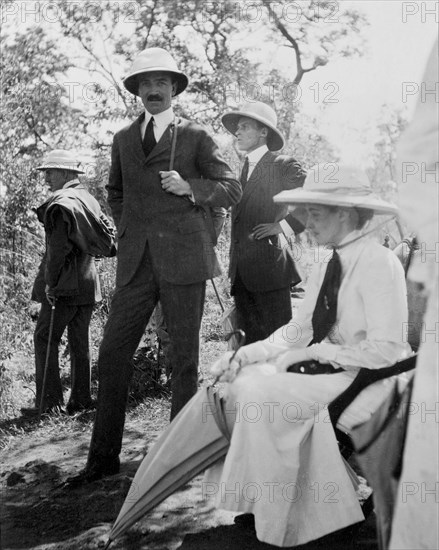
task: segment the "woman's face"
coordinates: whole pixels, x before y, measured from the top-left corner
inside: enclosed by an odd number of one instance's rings
[[[315,239],[318,245],[338,245],[345,236],[346,234],[346,228],[343,222],[344,216],[341,210],[337,209],[333,209],[322,205],[307,205],[306,209],[307,213],[307,218],[306,227]]]

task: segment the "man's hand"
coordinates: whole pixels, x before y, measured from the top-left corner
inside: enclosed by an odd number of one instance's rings
[[[35,321],[37,320],[39,315],[41,305],[34,302],[29,305],[29,313],[32,320]]]
[[[178,172],[174,170],[170,171],[160,171],[159,173],[161,177],[162,181],[161,180],[162,187],[166,192],[175,194],[179,196],[192,195],[192,190],[188,182],[182,178]]]
[[[277,235],[282,232],[282,229],[280,223],[276,222],[275,223],[271,223],[259,224],[253,228],[253,234],[254,238],[258,240],[271,236]]]
[[[45,290],[46,298],[49,303],[52,307],[55,305],[56,297],[52,289],[50,289],[48,285],[46,285]]]

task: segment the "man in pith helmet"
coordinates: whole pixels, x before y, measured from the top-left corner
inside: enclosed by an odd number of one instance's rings
[[[172,370],[171,387],[172,392],[171,419],[197,391],[198,372],[199,334],[204,302],[206,280],[219,275],[220,271],[214,249],[215,235],[210,209],[214,207],[230,208],[241,198],[241,188],[209,133],[200,125],[174,115],[171,101],[187,87],[188,79],[168,52],[160,48],[148,48],[138,55],[123,82],[128,91],[142,100],[145,110],[133,123],[116,133],[113,142],[110,175],[107,187],[108,199],[118,231],[118,259],[116,287],[99,354],[99,387],[98,406],[87,466],[77,480],[92,481],[118,472],[126,405],[132,372],[130,362],[156,304],[160,300],[171,343],[169,358]]]
[[[273,203],[273,196],[283,190],[302,186],[306,174],[298,162],[290,156],[276,154],[284,145],[284,139],[277,127],[277,117],[275,111],[268,105],[262,102],[252,102],[244,105],[241,109],[224,114],[222,118],[223,125],[236,137],[237,147],[246,155],[241,177],[243,196],[241,202],[232,208],[232,227],[229,275],[231,280],[231,290],[237,310],[238,326],[246,333],[246,343],[251,343],[264,338],[289,321],[292,315],[290,291],[290,285],[301,281],[288,250],[285,237],[305,229],[299,220],[287,212],[287,206]]]
[[[92,248],[99,242],[101,224],[108,234],[111,246],[112,225],[103,213],[97,201],[79,180],[78,175],[83,173],[78,159],[72,152],[64,150],[52,150],[36,170],[44,171],[46,181],[53,195],[36,210],[38,218],[44,226],[46,235],[46,250],[33,287],[32,300],[42,303],[34,335],[36,374],[36,407],[22,409],[23,415],[35,415],[39,412],[52,414],[63,412],[63,392],[59,373],[58,350],[62,335],[67,327],[71,366],[72,389],[66,409],[70,415],[91,407],[90,376],[89,326],[94,304],[101,300],[100,285]],[[50,335],[51,316],[53,329]],[[46,363],[48,348],[50,352]]]

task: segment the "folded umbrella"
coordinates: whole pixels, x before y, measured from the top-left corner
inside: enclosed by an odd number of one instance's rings
[[[105,548],[108,548],[113,540],[122,534],[134,523],[173,493],[197,475],[212,465],[227,453],[230,442],[230,434],[223,404],[221,399],[211,386],[200,390],[185,406],[161,435],[151,450],[143,460],[134,478],[129,492],[111,531]]]

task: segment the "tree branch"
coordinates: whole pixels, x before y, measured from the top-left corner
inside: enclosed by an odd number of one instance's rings
[[[144,41],[143,42],[143,49],[147,48],[147,46],[149,38],[155,19],[155,14],[157,7],[158,0],[155,0],[155,1],[150,11],[149,24],[148,22],[146,36]],[[138,27],[138,30],[143,31],[143,26],[140,26],[140,30]]]
[[[278,28],[281,33],[287,40],[295,52],[297,72],[292,84],[299,85],[305,73],[315,70],[321,63],[315,62],[311,68],[304,69],[302,65],[302,58],[300,49],[299,45],[297,41],[288,31],[273,9],[271,5],[271,0],[261,0],[266,7],[270,15],[273,19],[277,28]]]

